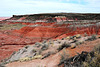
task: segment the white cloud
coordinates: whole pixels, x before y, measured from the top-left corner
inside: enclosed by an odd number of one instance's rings
[[[99,0],[48,0],[50,1],[46,0],[2,0],[0,3],[0,7],[1,5],[0,10],[0,16],[10,16],[14,14],[26,14],[41,13],[45,13],[46,11],[46,13],[50,12],[48,13],[53,12],[89,12],[87,13],[92,12],[96,12],[100,13],[100,8],[99,10],[100,6],[99,4],[100,2]],[[84,5],[82,4],[69,3],[68,1],[75,1],[79,2],[83,1],[87,3],[87,4]],[[65,3],[61,2],[63,1],[67,1]]]

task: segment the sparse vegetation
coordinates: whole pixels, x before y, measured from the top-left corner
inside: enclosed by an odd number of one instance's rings
[[[92,41],[97,39],[96,36],[97,35],[93,35],[86,40],[88,41]]]
[[[65,43],[64,43],[60,46],[59,47],[57,50],[59,51],[63,49],[63,48],[67,48],[71,46],[70,45]]]
[[[93,51],[93,54],[88,54],[87,58],[85,62],[83,62],[84,67],[100,67],[100,45],[99,45],[95,47]]]
[[[49,46],[48,44],[43,44],[42,48],[40,49],[43,50],[47,50]]]
[[[100,67],[100,45],[99,45],[97,46],[96,46],[92,52],[87,52],[83,51],[82,53],[70,58],[65,58],[68,56],[64,55],[61,55],[61,59],[59,65],[58,66],[60,66],[62,64],[64,64],[64,67],[67,67],[65,66],[70,67],[70,66],[72,67],[76,66],[74,67]],[[66,53],[65,52],[65,54],[66,54]]]

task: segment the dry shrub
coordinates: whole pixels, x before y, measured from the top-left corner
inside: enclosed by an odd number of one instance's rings
[[[99,45],[95,47],[93,51],[94,56],[93,54],[91,57],[91,54],[88,54],[87,58],[85,62],[83,62],[84,67],[100,67],[100,45]]]
[[[61,56],[60,63],[61,63],[67,59],[68,57],[69,59],[70,54],[69,56],[69,51],[68,50],[66,51],[65,47],[63,50],[63,53],[59,55]]]

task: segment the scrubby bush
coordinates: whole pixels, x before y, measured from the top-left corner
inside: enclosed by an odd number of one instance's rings
[[[42,45],[38,42],[36,42],[35,45],[36,47],[40,47]]]
[[[81,54],[77,53],[79,54],[75,56],[70,58],[65,58],[68,56],[64,55],[61,55],[61,59],[59,65],[58,66],[62,65],[63,63],[64,67],[100,67],[100,45],[99,45],[95,47],[93,51],[89,52],[85,52],[84,50]],[[64,54],[66,54],[65,52]]]
[[[61,46],[58,46],[60,47],[56,49],[59,51],[63,49],[63,48],[67,48],[71,46],[68,44],[67,45],[65,41]]]
[[[96,36],[97,35],[93,35],[86,40],[87,41],[92,41],[97,39]]]
[[[93,50],[93,55],[90,54],[89,53],[85,62],[83,62],[84,67],[100,67],[100,45],[94,48],[94,50]],[[94,55],[94,56],[93,56]]]
[[[67,59],[68,57],[69,59],[69,51],[66,51],[66,49],[63,49],[63,53],[59,55],[61,56],[60,63],[61,63]]]
[[[49,47],[49,45],[48,44],[44,44],[41,49],[43,50],[47,50]]]
[[[30,45],[26,45],[25,48],[27,49],[29,46]]]
[[[22,58],[19,59],[20,62],[32,60],[30,59],[32,58],[26,57]]]

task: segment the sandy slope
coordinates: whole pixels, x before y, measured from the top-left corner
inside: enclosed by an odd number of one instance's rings
[[[10,63],[5,66],[9,67],[35,67],[39,66],[48,67],[58,67],[56,66],[60,63],[59,62],[61,56],[60,55],[63,51],[59,51],[61,52],[54,54],[56,55],[52,55],[44,59],[43,60],[39,59],[34,60],[25,62],[16,62]],[[96,45],[98,45],[99,42],[100,44],[100,39],[96,39],[98,40],[86,42],[83,44],[78,46],[74,49],[67,48],[66,51],[66,53],[69,53],[70,57],[77,55],[77,53],[75,52],[81,53],[82,51],[86,51],[90,52]],[[59,54],[59,53],[60,53],[60,54]]]

